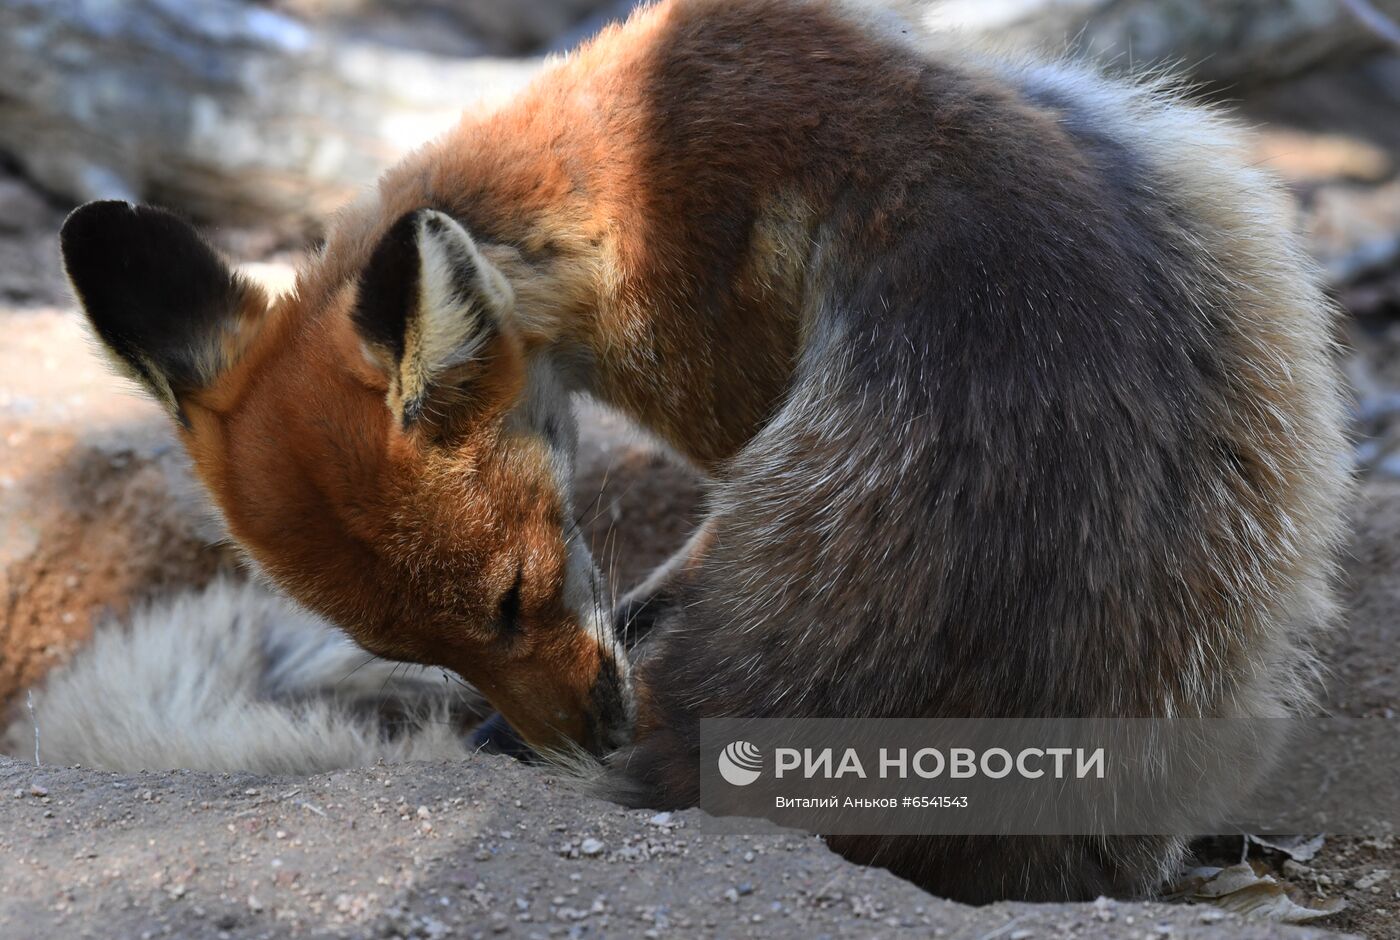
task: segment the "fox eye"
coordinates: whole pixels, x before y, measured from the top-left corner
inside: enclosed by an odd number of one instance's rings
[[[523,568],[520,568],[511,587],[501,599],[498,610],[498,620],[501,632],[507,635],[511,635],[519,632],[520,597],[523,578]]]

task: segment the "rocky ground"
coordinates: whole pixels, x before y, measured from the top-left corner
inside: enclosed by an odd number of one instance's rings
[[[534,771],[501,758],[481,756],[462,764],[379,767],[295,780],[170,773],[122,776],[0,759],[0,936],[272,936],[296,929],[312,935],[439,936],[670,935],[1039,937],[1302,937],[1311,932],[1243,922],[1210,908],[1132,904],[965,907],[934,898],[882,872],[850,866],[808,837],[786,834],[760,838],[705,836],[702,816],[628,812],[572,794]],[[0,668],[0,709],[23,708],[19,694],[137,600],[202,583],[236,562],[216,545],[181,455],[155,408],[110,377],[87,343],[63,286],[54,237],[65,209],[0,173]],[[1328,648],[1334,710],[1393,722],[1400,704],[1400,268],[1386,248],[1400,228],[1400,131],[1340,89],[1300,85],[1290,93],[1246,101],[1249,117],[1268,124],[1259,157],[1288,178],[1298,197],[1300,221],[1348,308],[1346,365],[1358,390],[1358,454],[1363,471],[1355,537],[1345,563],[1349,622]],[[585,415],[580,507],[596,551],[618,587],[632,583],[682,539],[699,511],[697,482],[608,414]],[[1283,879],[1299,902],[1345,899],[1350,906],[1323,925],[1376,938],[1400,936],[1400,847],[1394,835],[1329,835],[1314,858],[1296,859],[1255,847],[1253,863]],[[272,263],[259,273],[278,277],[292,247],[258,230],[214,233],[235,256]],[[1201,848],[1217,864],[1238,860],[1239,844]]]
[[[976,909],[932,897],[884,871],[846,864],[813,837],[789,833],[746,837],[705,835],[703,814],[622,810],[568,791],[509,758],[481,755],[465,762],[378,767],[292,780],[176,772],[127,776],[69,769],[43,769],[0,758],[0,853],[5,865],[0,932],[9,937],[265,937],[286,935],[425,938],[466,937],[759,937],[801,940],[830,937],[1054,938],[1179,938],[1252,940],[1320,938],[1323,932],[1240,920],[1211,908],[1108,901],[1076,905],[1001,904]]]

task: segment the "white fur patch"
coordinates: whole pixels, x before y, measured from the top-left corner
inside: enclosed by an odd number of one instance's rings
[[[34,758],[34,724],[38,724],[41,762],[122,771],[173,769],[290,774],[308,774],[387,761],[459,759],[472,750],[463,732],[470,715],[482,710],[479,698],[437,670],[408,667],[372,657],[330,625],[259,586],[221,581],[138,610],[127,623],[100,626],[91,643],[33,692],[34,722],[26,710],[0,738],[4,751],[26,761]]]

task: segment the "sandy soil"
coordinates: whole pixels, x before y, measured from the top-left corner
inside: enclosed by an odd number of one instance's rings
[[[881,870],[849,865],[814,838],[792,833],[744,837],[705,835],[703,814],[628,811],[572,793],[508,758],[481,755],[459,764],[402,764],[291,780],[175,772],[126,776],[77,770],[39,769],[0,758],[0,857],[4,857],[6,890],[0,896],[0,933],[14,937],[265,937],[285,935],[424,938],[645,936],[794,938],[934,936],[952,938],[1193,938],[1197,940],[1302,940],[1322,932],[1242,921],[1213,909],[1103,901],[1094,904],[967,907],[932,897]]]

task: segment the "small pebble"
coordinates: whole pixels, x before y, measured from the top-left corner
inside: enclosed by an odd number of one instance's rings
[[[605,847],[604,843],[595,838],[585,838],[580,845],[580,852],[586,856],[596,856],[602,853]]]
[[[1093,906],[1096,918],[1101,921],[1106,922],[1112,921],[1115,917],[1114,906],[1114,902],[1105,897],[1101,896],[1093,902]]]
[[[1389,878],[1391,874],[1390,870],[1382,869],[1378,869],[1358,879],[1355,883],[1355,888],[1362,890],[1367,890],[1374,889]]]

